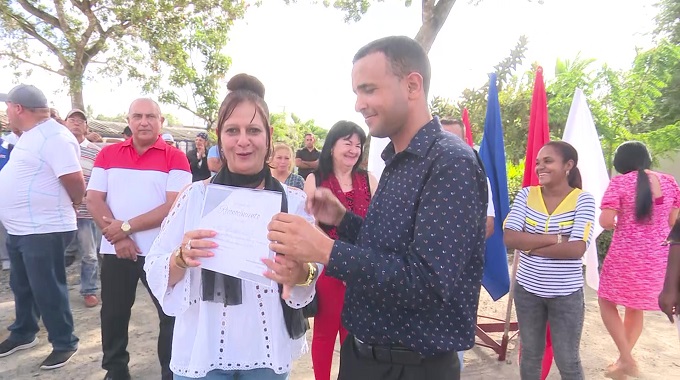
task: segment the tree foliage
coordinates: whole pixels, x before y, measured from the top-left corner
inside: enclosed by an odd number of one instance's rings
[[[304,121],[295,114],[289,114],[284,112],[270,114],[270,124],[274,130],[272,138],[274,142],[281,142],[285,143],[295,150],[300,149],[304,141],[304,135],[308,133],[313,133],[316,139],[315,144],[319,150],[324,142],[328,131],[317,125],[313,119]]]
[[[154,89],[159,80],[158,72],[169,67],[170,85],[180,87],[189,86],[198,97],[203,93],[212,95],[210,88],[229,63],[217,53],[226,42],[226,35],[233,21],[243,16],[246,7],[244,1],[219,0],[72,0],[68,2],[61,0],[0,0],[0,38],[3,42],[0,52],[3,61],[19,75],[19,70],[39,68],[62,77],[69,90],[74,108],[84,108],[83,85],[86,80],[101,76],[119,76],[126,74],[144,84],[146,89]],[[210,113],[211,105],[200,100],[195,103],[200,114]],[[204,66],[197,66],[196,61],[202,62]],[[184,100],[177,96],[178,103]],[[168,95],[165,101],[173,99]]]
[[[546,83],[551,136],[557,140],[562,136],[576,88],[581,88],[585,93],[600,136],[605,157],[610,169],[614,148],[626,140],[640,140],[645,142],[655,156],[664,155],[680,147],[680,122],[666,124],[661,117],[659,103],[665,89],[672,85],[674,69],[680,59],[680,47],[663,40],[654,48],[639,52],[629,70],[614,70],[604,64],[601,68],[594,67],[595,61],[578,56],[571,60],[556,60],[555,78]],[[504,131],[506,155],[510,163],[517,165],[524,160],[534,76],[536,64],[529,70],[518,73],[515,68],[520,64],[525,46],[519,45],[510,53],[520,60],[504,60],[504,62],[518,62],[504,77],[499,76],[499,100]],[[469,108],[474,137],[478,143],[481,138],[486,108],[487,84],[475,89],[464,90],[460,101],[451,103],[436,97],[431,106],[444,112],[457,111],[465,107]],[[500,73],[502,65],[498,64],[495,69]]]

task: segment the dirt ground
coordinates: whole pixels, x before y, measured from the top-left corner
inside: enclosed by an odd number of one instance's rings
[[[40,344],[35,348],[0,359],[0,379],[14,380],[37,378],[47,380],[84,380],[103,379],[105,372],[100,368],[101,354],[99,320],[99,307],[86,309],[78,292],[78,280],[79,266],[77,262],[68,269],[71,300],[77,335],[81,338],[79,351],[69,364],[60,369],[49,371],[39,370],[39,364],[49,354],[50,349],[44,328],[39,334]],[[675,327],[659,312],[646,312],[643,334],[636,347],[634,354],[638,360],[642,371],[641,379],[657,380],[680,379],[680,341]],[[130,368],[133,379],[158,379],[160,371],[156,356],[157,315],[146,291],[140,284],[136,303],[132,314],[129,351],[131,356]],[[604,379],[603,368],[616,358],[616,350],[600,319],[595,292],[587,288],[586,297],[586,316],[581,349],[581,355],[587,379]],[[517,340],[513,339],[509,346],[508,362],[499,362],[494,352],[490,349],[478,346],[466,353],[463,379],[520,379],[517,364]],[[0,340],[4,340],[8,334],[5,328],[11,324],[14,318],[14,303],[9,287],[9,271],[0,271]],[[493,303],[483,290],[478,314],[500,318],[504,318],[507,302],[507,297]],[[290,377],[291,380],[314,380],[309,353],[297,361]],[[336,346],[333,374],[337,374],[339,346]],[[560,379],[557,369],[554,365],[549,380]]]

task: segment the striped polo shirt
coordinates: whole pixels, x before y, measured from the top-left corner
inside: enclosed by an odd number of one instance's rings
[[[516,231],[537,234],[559,234],[569,236],[569,241],[584,240],[587,249],[592,239],[596,205],[592,195],[579,189],[573,189],[552,213],[548,213],[543,198],[540,186],[525,187],[517,194],[510,212],[504,223],[504,228]],[[517,274],[517,283],[531,293],[544,298],[550,298],[569,295],[583,287],[582,259],[556,259],[530,255],[520,250],[520,262]]]
[[[80,158],[80,162],[86,186],[88,185],[89,181],[96,157],[101,150],[101,148],[85,138],[81,144],[80,142],[80,150],[81,154]],[[92,219],[92,216],[87,209],[86,202],[83,202],[79,207],[77,211],[77,218],[81,219]]]
[[[160,136],[154,145],[140,156],[132,144],[132,139],[104,147],[96,158],[87,189],[106,193],[106,202],[115,218],[122,221],[126,221],[157,208],[166,202],[166,192],[178,192],[191,183],[192,177],[188,160],[185,154],[178,149],[167,145]],[[160,230],[160,226],[153,229],[137,232],[130,235],[142,252],[142,256],[147,254],[153,242]],[[115,248],[103,237],[100,252],[104,254],[115,254]]]

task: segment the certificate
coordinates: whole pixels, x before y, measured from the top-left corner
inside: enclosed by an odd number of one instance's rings
[[[276,283],[261,274],[267,270],[266,265],[261,262],[261,258],[273,258],[276,254],[269,249],[268,231],[267,227],[274,215],[281,211],[282,194],[277,192],[219,185],[207,185],[200,222],[198,228],[213,230],[217,233],[215,237],[207,239],[219,244],[217,248],[210,250],[214,253],[213,257],[200,258],[202,268],[235,277],[269,287],[276,287]]]

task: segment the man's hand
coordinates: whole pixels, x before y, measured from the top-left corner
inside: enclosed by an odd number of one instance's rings
[[[665,289],[659,294],[658,303],[660,308],[662,312],[666,314],[671,323],[675,322],[673,316],[680,314],[680,291],[676,290],[676,291]]]
[[[118,242],[128,237],[128,235],[121,228],[123,222],[119,220],[109,218],[105,216],[103,218],[104,222],[108,223],[108,226],[102,229],[102,233],[109,242],[114,245]]]
[[[334,242],[322,231],[300,216],[284,213],[280,213],[274,216],[268,227],[269,231],[268,238],[271,242],[270,249],[277,253],[286,255],[288,259],[303,263],[306,262],[321,263],[327,265]]]
[[[312,196],[307,198],[306,206],[307,212],[313,215],[318,222],[332,226],[338,226],[342,220],[346,212],[346,208],[342,204],[332,192],[332,191],[326,188],[317,188]]]
[[[121,240],[114,244],[116,255],[119,259],[128,259],[133,261],[137,261],[137,257],[141,252],[141,251],[135,242],[131,238],[126,236],[125,238]]]
[[[282,298],[286,300],[290,298],[290,294],[293,287],[306,281],[309,275],[309,268],[307,264],[299,262],[278,253],[273,259],[263,258],[262,262],[268,267],[268,271],[263,273],[264,276],[278,283],[283,285],[283,289]]]

